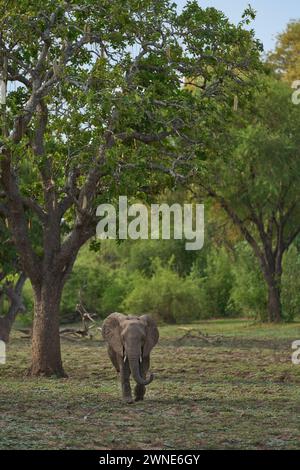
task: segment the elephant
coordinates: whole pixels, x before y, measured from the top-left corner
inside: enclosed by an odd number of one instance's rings
[[[109,315],[105,320],[102,327],[102,334],[103,338],[108,344],[108,355],[114,367],[120,374],[122,389],[122,397],[124,402],[129,403],[133,403],[130,381],[130,375],[131,373],[136,383],[135,390],[135,401],[139,401],[144,399],[146,389],[146,385],[150,384],[154,378],[153,374],[146,378],[150,365],[150,353],[152,349],[158,341],[159,337],[158,329],[155,322],[149,315],[135,316],[128,316],[116,312]]]

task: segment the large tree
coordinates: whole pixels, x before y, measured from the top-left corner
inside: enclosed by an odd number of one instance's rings
[[[293,82],[300,80],[300,20],[296,21],[291,21],[283,32],[278,35],[275,49],[268,55],[268,61],[279,75],[281,79],[292,85]]]
[[[165,183],[162,175],[177,175],[176,167],[184,162],[176,149],[184,144],[187,149],[194,144],[188,133],[196,115],[202,114],[206,133],[215,100],[221,101],[229,83],[232,91],[248,81],[258,62],[259,45],[253,38],[253,32],[245,31],[244,22],[248,22],[248,16],[237,26],[230,24],[223,14],[213,9],[202,10],[196,2],[189,2],[182,14],[177,16],[175,5],[166,0],[146,1],[49,0],[29,1],[0,1],[0,59],[2,78],[10,80],[7,105],[2,114],[1,179],[5,194],[2,202],[24,271],[30,279],[34,293],[34,313],[31,374],[64,375],[61,357],[59,334],[59,306],[63,287],[81,246],[95,234],[95,208],[98,203],[110,201],[119,194],[137,195],[139,191],[153,191]],[[200,94],[194,95],[182,86],[185,77],[201,77]],[[28,218],[36,228],[37,245],[30,238]]]
[[[250,105],[243,103],[237,112],[228,117],[226,129],[217,127],[209,151],[200,154],[199,169],[196,180],[204,194],[218,203],[252,248],[259,262],[268,290],[268,320],[278,322],[282,320],[281,289],[282,265],[283,256],[300,233],[300,194],[298,189],[300,184],[300,108],[292,104],[290,88],[284,83],[264,77]]]

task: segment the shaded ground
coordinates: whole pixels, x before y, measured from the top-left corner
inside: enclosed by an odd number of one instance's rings
[[[300,338],[300,323],[278,326],[264,326],[237,320],[204,322],[186,327],[171,326],[160,328],[161,338],[159,347],[155,348],[152,357],[152,369],[156,376],[155,380],[148,388],[145,402],[124,406],[120,400],[119,385],[114,371],[108,360],[102,340],[63,340],[63,354],[65,367],[69,375],[69,379],[29,379],[24,377],[29,357],[29,341],[16,331],[9,346],[7,365],[0,367],[0,449],[124,449],[128,448],[159,449],[300,449],[300,367],[291,363],[291,342]],[[212,342],[196,337],[181,339],[190,328],[206,333]]]

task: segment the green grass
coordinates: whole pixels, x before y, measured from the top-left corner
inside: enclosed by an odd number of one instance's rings
[[[264,325],[238,320],[204,321],[188,326],[164,326],[160,328],[161,338],[159,346],[154,349],[152,356],[152,369],[156,377],[147,390],[145,401],[131,405],[124,405],[120,399],[119,383],[107,356],[104,343],[98,338],[74,341],[63,339],[62,346],[65,369],[69,375],[69,379],[30,379],[25,377],[30,349],[28,339],[23,339],[21,333],[14,332],[9,348],[7,364],[0,367],[0,449],[250,449],[300,449],[299,410],[300,367],[291,363],[291,342],[300,338],[300,323],[275,326]],[[186,332],[185,328],[199,329],[215,340],[211,343],[196,337],[181,339]]]

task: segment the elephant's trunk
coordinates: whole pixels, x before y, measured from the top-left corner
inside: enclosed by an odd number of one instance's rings
[[[146,386],[147,385],[151,383],[154,377],[151,373],[149,379],[144,379],[141,377],[139,363],[139,358],[137,357],[132,357],[128,356],[129,363],[131,372],[133,377],[137,384]]]

